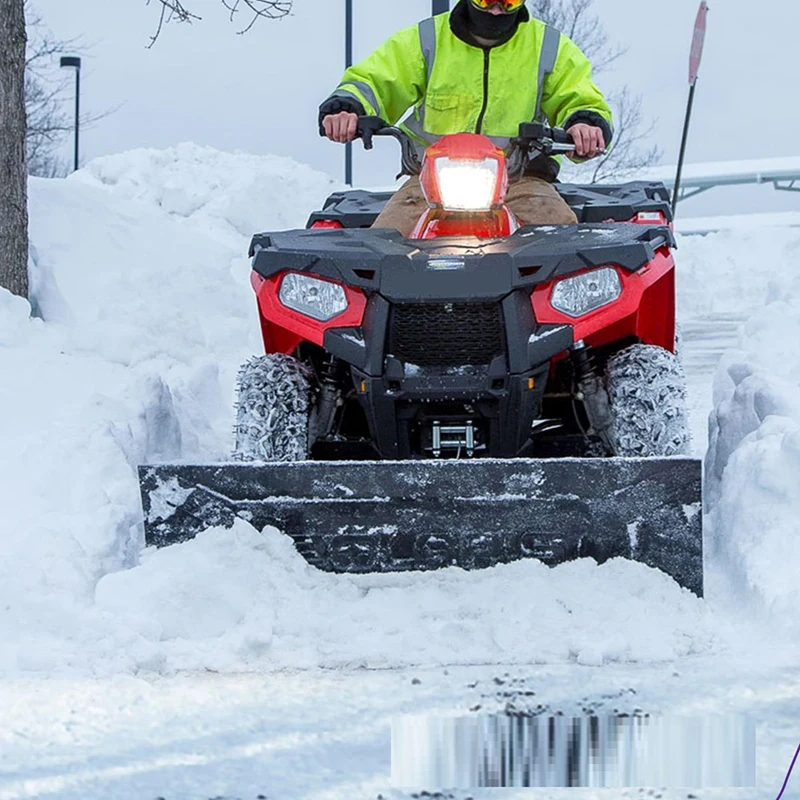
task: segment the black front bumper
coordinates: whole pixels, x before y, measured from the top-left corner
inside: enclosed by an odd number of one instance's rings
[[[448,345],[441,341],[441,327],[428,330],[398,332],[397,317],[402,315],[403,304],[394,305],[378,294],[370,299],[363,329],[331,329],[324,338],[325,351],[351,364],[353,385],[368,422],[376,450],[384,458],[405,459],[424,454],[425,431],[435,420],[445,424],[472,419],[480,430],[480,456],[509,457],[521,454],[529,444],[532,424],[540,415],[551,359],[574,344],[572,326],[536,324],[528,290],[516,290],[495,303],[502,330],[490,330],[484,337],[480,331],[465,330],[459,340]],[[430,317],[447,316],[454,303],[430,303]],[[475,326],[486,321],[486,301],[475,305]],[[459,309],[462,323],[469,325],[468,304]],[[459,333],[447,330],[446,335]]]
[[[328,329],[323,341],[325,351],[351,365],[353,386],[367,420],[373,445],[382,458],[400,459],[427,456],[420,427],[437,422],[460,424],[471,414],[481,426],[484,445],[479,455],[510,458],[527,452],[533,422],[540,416],[551,360],[574,344],[573,326],[539,324],[535,319],[530,295],[536,287],[585,269],[613,264],[633,273],[653,258],[657,249],[675,243],[669,227],[618,224],[526,227],[503,239],[487,240],[466,237],[408,241],[392,230],[308,230],[256,236],[252,242],[253,268],[266,279],[286,270],[306,272],[360,289],[369,299],[361,327]]]

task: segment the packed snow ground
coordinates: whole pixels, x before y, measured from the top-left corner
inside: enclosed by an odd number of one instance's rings
[[[0,290],[0,643],[0,703],[9,718],[0,738],[0,797],[84,797],[144,795],[197,797],[277,787],[288,796],[385,791],[388,764],[382,737],[390,711],[471,707],[476,692],[462,690],[469,676],[488,683],[501,671],[527,675],[544,699],[568,711],[578,694],[603,697],[629,682],[651,710],[745,710],[764,714],[759,761],[770,787],[737,797],[767,798],[800,733],[800,580],[800,404],[795,398],[800,380],[800,296],[797,292],[800,230],[749,226],[679,239],[679,305],[684,328],[697,453],[705,452],[707,416],[714,409],[707,457],[709,582],[707,600],[699,600],[659,573],[638,564],[578,562],[550,570],[530,561],[469,574],[458,571],[363,578],[322,574],[310,569],[278,531],[259,533],[242,522],[233,533],[213,530],[184,545],[143,554],[136,466],[153,460],[223,458],[231,446],[233,379],[239,363],[261,347],[245,252],[252,231],[304,226],[307,216],[335,186],[329,178],[286,159],[233,155],[185,144],[167,151],[137,151],[98,160],[66,181],[31,180],[33,308]],[[97,756],[80,772],[73,767],[89,748]],[[224,744],[231,759],[199,755]],[[409,668],[431,689],[410,689]],[[712,382],[720,347],[732,342]],[[304,757],[321,761],[301,773],[296,768]],[[442,671],[458,664],[459,685]],[[229,673],[215,683],[200,672]]]

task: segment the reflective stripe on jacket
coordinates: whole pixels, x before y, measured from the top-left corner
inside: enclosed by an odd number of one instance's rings
[[[532,18],[520,24],[515,35],[507,43],[486,49],[468,44],[452,33],[449,12],[425,20],[394,35],[367,58],[347,70],[333,96],[354,98],[362,104],[367,114],[379,116],[394,125],[413,107],[402,126],[421,143],[432,143],[445,133],[478,132],[489,136],[504,148],[518,133],[519,123],[544,118],[553,126],[567,126],[577,114],[576,122],[599,116],[611,128],[611,111],[593,80],[590,62],[571,40],[543,22]]]

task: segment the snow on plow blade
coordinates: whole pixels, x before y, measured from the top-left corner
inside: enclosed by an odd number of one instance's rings
[[[139,467],[147,544],[158,547],[189,540],[208,527],[231,526],[238,516],[260,529],[269,524],[289,535],[308,562],[324,571],[357,573],[436,569],[451,565],[475,570],[524,558],[536,558],[551,566],[587,555],[601,562],[618,555],[658,568],[698,595],[703,595],[701,487],[701,461],[679,457],[642,459],[579,459],[340,462],[240,463],[201,466],[170,464]]]

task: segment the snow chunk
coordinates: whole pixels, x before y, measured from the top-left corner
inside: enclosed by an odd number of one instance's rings
[[[235,669],[247,664],[281,668],[365,666],[379,668],[415,665],[573,661],[580,652],[591,663],[665,660],[718,647],[711,618],[702,602],[661,573],[621,558],[599,567],[590,558],[551,569],[533,560],[470,573],[454,568],[434,572],[360,576],[327,574],[309,567],[286,536],[268,527],[261,535],[240,519],[232,531],[210,530],[190,542],[147,554],[138,568],[105,576],[97,586],[97,605],[126,623],[139,617],[157,622],[161,631],[160,646],[169,668]]]
[[[746,598],[753,596],[778,619],[798,626],[797,610],[800,605],[800,582],[797,575],[800,562],[800,534],[797,521],[800,517],[800,404],[800,355],[796,346],[800,338],[800,301],[790,299],[773,301],[750,319],[743,329],[738,350],[726,354],[715,379],[715,408],[710,419],[710,441],[706,461],[707,500],[713,527],[715,552],[727,563],[738,593]]]

